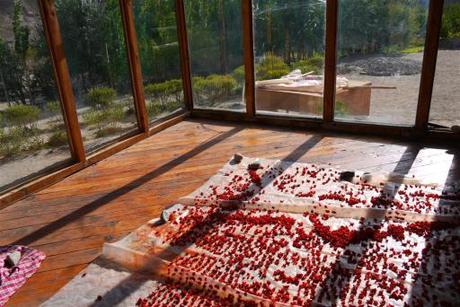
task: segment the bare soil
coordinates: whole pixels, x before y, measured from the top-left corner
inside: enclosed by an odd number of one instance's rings
[[[343,117],[349,120],[353,120],[401,125],[413,125],[415,121],[415,115],[417,106],[420,80],[420,73],[411,75],[373,76],[354,73],[344,75],[350,79],[371,81],[374,86],[395,86],[396,89],[372,89],[370,115],[363,117]],[[431,107],[430,122],[448,127],[460,124],[460,91],[459,87],[460,73],[460,50],[440,50],[438,57],[437,67]],[[406,55],[401,58],[422,62],[423,53],[415,53]]]

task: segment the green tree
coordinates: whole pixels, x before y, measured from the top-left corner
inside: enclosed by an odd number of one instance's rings
[[[64,42],[65,51],[71,74],[78,92],[85,91],[94,86],[107,86],[116,88],[118,92],[123,93],[130,91],[129,76],[129,71],[122,23],[119,6],[119,1],[113,0],[102,1],[98,0],[79,1],[71,0],[60,0],[56,2],[56,7]]]
[[[22,24],[22,20],[23,18],[22,13],[23,9],[23,5],[21,0],[14,0],[14,9],[12,21],[14,37],[14,46],[16,54],[20,56],[24,61],[29,47],[29,36],[30,32],[28,27]]]
[[[443,15],[441,33],[441,38],[446,39],[456,38],[460,38],[460,3],[453,3],[445,6],[443,11]]]

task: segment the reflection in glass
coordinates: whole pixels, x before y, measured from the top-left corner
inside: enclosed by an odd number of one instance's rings
[[[141,60],[147,109],[150,121],[152,122],[184,107],[183,91],[180,67],[179,48],[177,34],[175,8],[175,0],[155,1],[135,0],[133,5],[138,43]]]
[[[426,28],[426,20],[428,9],[428,1],[411,0],[407,1],[371,1],[339,0],[338,62],[337,71],[338,76],[335,114],[335,118],[356,121],[373,122],[388,124],[413,126],[415,122]]]
[[[235,111],[244,111],[245,107],[243,97],[244,75],[242,41],[241,0],[224,0],[201,1],[185,0],[185,9],[187,29],[191,62],[192,82],[195,107],[200,108],[228,109]]]
[[[298,116],[321,117],[323,106],[323,86],[325,6],[325,1],[319,0],[295,0],[289,1],[255,0],[253,9],[255,33],[255,45],[256,101],[256,109],[258,113],[277,112]]]
[[[57,0],[56,5],[63,41],[77,103],[77,109],[82,129],[86,151],[91,152],[109,143],[127,132],[137,129],[137,119],[136,119],[127,57],[122,22],[118,0],[97,1],[93,0],[86,1],[74,0]]]
[[[43,31],[39,10],[35,2],[27,3],[27,7],[20,1],[7,1],[2,3],[2,31],[0,31],[0,192],[4,191],[26,181],[61,167],[69,162],[70,154],[66,132],[53,76],[53,69],[45,37]]]

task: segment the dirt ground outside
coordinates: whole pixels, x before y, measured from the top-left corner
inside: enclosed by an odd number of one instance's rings
[[[355,80],[364,80],[371,81],[374,86],[395,86],[397,89],[372,89],[370,115],[362,117],[343,117],[347,120],[351,120],[410,126],[415,123],[415,116],[418,99],[420,78],[420,74],[411,75],[379,76],[374,76],[355,74],[346,74],[345,77]],[[455,125],[460,125],[460,91],[459,87],[460,73],[460,50],[440,50],[438,57],[436,74],[431,107],[430,122],[448,127]],[[421,62],[423,57],[423,53],[414,53],[402,57]]]
[[[430,122],[436,124],[445,126],[460,125],[460,50],[440,50],[438,55],[437,66],[432,99],[431,103]]]

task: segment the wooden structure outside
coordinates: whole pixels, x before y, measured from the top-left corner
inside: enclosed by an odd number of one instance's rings
[[[281,110],[305,114],[321,116],[323,111],[323,94],[314,92],[272,89],[261,87],[256,87],[256,109],[262,111],[276,111]],[[336,91],[336,101],[341,101],[349,114],[354,115],[369,115],[371,99],[371,83],[364,81],[349,81],[347,88],[338,88]]]

